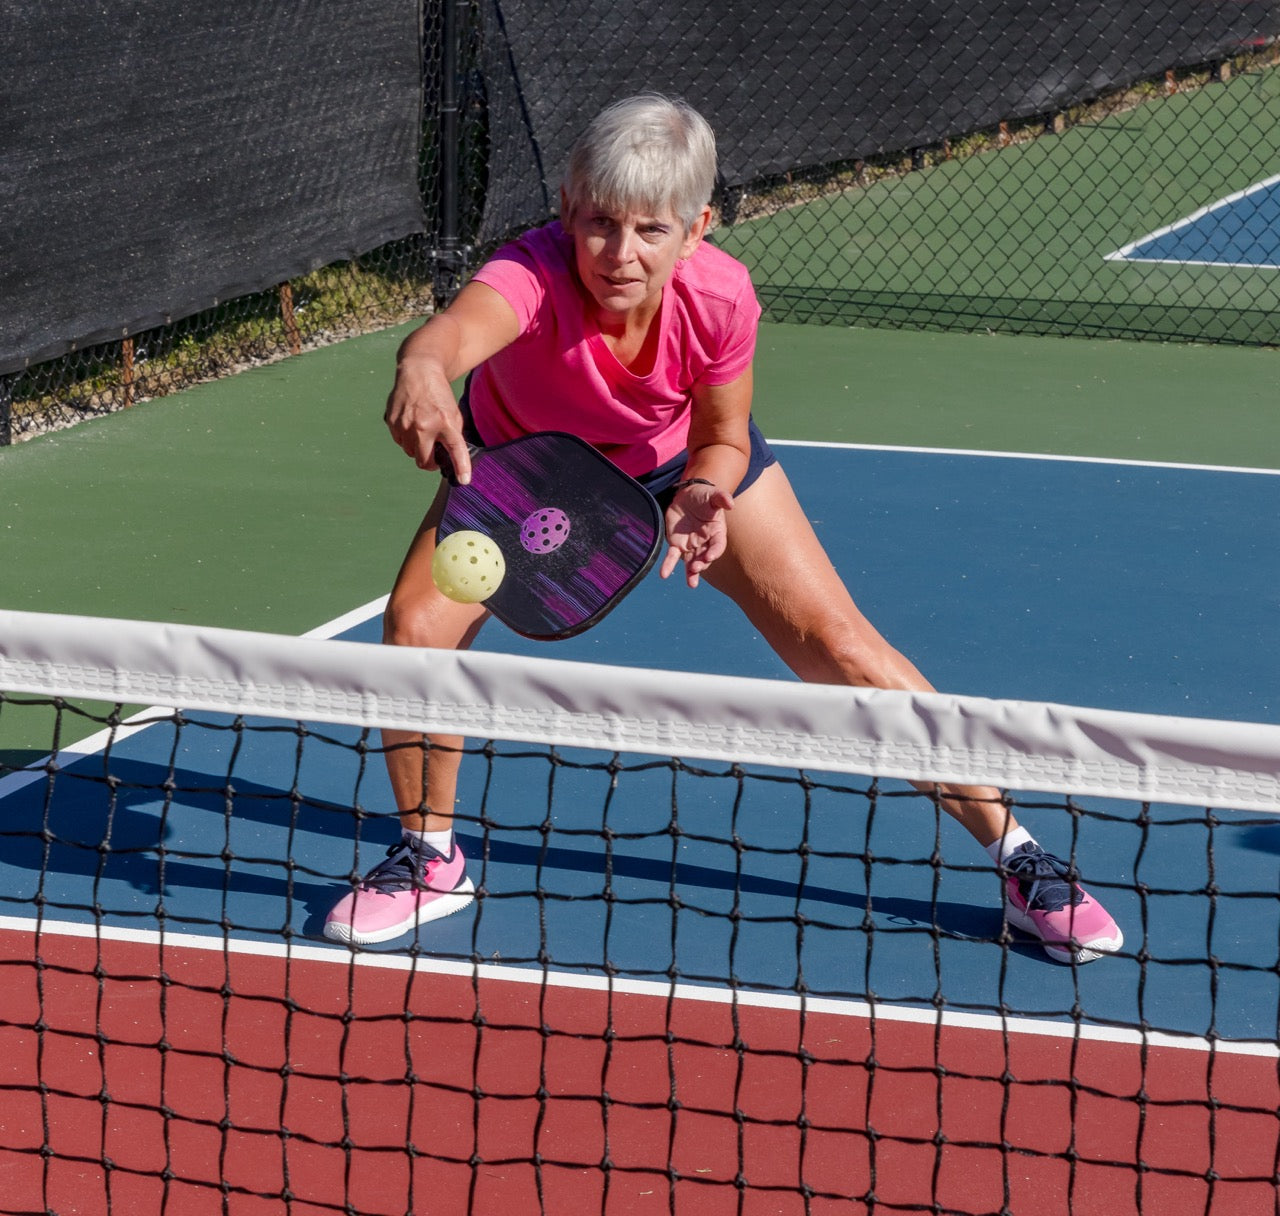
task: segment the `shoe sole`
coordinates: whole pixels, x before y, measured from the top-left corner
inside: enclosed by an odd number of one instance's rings
[[[361,932],[348,923],[335,921],[327,923],[324,928],[324,935],[327,939],[349,945],[371,945],[391,940],[409,933],[421,925],[446,917],[464,909],[474,901],[474,884],[468,877],[452,892],[442,895],[428,904],[420,905],[412,917],[377,931]]]
[[[1124,941],[1123,934],[1117,926],[1115,937],[1095,939],[1086,944],[1080,943],[1073,947],[1069,944],[1048,942],[1041,936],[1034,920],[1006,901],[1005,908],[1006,919],[1010,925],[1035,939],[1049,956],[1060,963],[1069,964],[1084,964],[1120,950]]]

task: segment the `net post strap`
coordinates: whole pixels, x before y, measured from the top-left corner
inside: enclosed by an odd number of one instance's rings
[[[507,740],[941,782],[983,783],[1009,788],[1265,811],[1280,809],[1280,725],[1180,718],[1010,700],[807,684],[787,681],[620,667],[505,654],[432,650],[194,626],[0,610],[0,688],[6,691],[417,731],[436,731]]]

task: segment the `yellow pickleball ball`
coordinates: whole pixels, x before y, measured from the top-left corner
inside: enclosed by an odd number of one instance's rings
[[[480,603],[490,597],[500,585],[505,575],[505,560],[500,549],[490,537],[474,530],[462,530],[450,534],[437,544],[432,563],[432,576],[438,588],[448,598],[460,603]]]

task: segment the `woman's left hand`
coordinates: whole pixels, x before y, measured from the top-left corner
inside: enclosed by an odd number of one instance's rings
[[[725,551],[728,525],[724,514],[733,507],[732,495],[714,486],[694,484],[679,489],[666,513],[666,530],[669,547],[660,570],[661,578],[669,577],[680,561],[684,561],[687,582],[690,588],[698,586],[700,574]]]

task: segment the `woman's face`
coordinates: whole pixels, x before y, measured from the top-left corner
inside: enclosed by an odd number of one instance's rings
[[[705,232],[710,213],[708,207],[687,233],[681,220],[666,210],[653,214],[586,206],[572,210],[562,206],[562,215],[570,216],[564,225],[574,240],[577,270],[583,285],[603,315],[619,321],[629,315],[644,316],[655,310],[678,262],[693,255]]]

